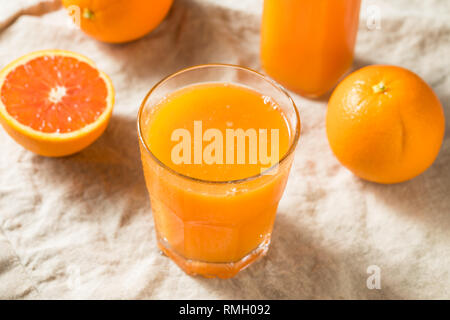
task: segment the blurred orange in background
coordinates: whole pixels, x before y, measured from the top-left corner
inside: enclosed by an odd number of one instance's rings
[[[85,33],[101,41],[113,43],[121,43],[135,40],[145,35],[157,27],[167,14],[174,0],[68,0],[63,0],[63,5],[68,9],[74,20]]]

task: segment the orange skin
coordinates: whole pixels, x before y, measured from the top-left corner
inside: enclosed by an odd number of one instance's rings
[[[265,0],[261,31],[261,60],[264,70],[273,78],[287,88],[302,95],[312,97],[318,97],[329,91],[351,67],[359,20],[360,0]]]
[[[341,82],[332,94],[328,106],[326,121],[327,133],[330,146],[339,161],[356,175],[364,179],[375,182],[389,184],[402,182],[414,178],[431,166],[438,154],[444,137],[445,121],[442,105],[433,91],[419,76],[401,67],[375,65],[363,68],[353,73]]]
[[[80,13],[79,23],[82,30],[87,34],[100,41],[112,43],[121,43],[135,40],[145,35],[157,27],[167,14],[174,0],[73,0],[63,0],[62,2],[72,16],[78,12]],[[80,8],[79,12],[76,8]]]

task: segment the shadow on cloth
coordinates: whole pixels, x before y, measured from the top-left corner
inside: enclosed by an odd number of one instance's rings
[[[36,185],[45,181],[57,188],[65,190],[64,199],[60,200],[68,203],[73,202],[84,207],[82,211],[88,214],[100,215],[108,210],[101,210],[107,205],[112,206],[117,199],[127,202],[125,213],[122,219],[126,220],[143,206],[148,206],[149,202],[142,171],[135,119],[128,118],[113,114],[109,125],[104,134],[90,146],[81,152],[72,156],[61,158],[48,158],[35,155],[31,159],[34,169],[30,174],[29,179],[33,182],[37,178]],[[40,190],[35,190],[38,194]]]
[[[313,244],[312,233],[308,230],[300,230],[297,224],[282,212],[278,212],[272,237],[272,243],[267,255],[241,272],[236,277],[227,280],[217,279],[207,279],[199,277],[195,278],[198,283],[215,292],[221,291],[226,299],[333,299],[337,298],[346,299],[367,297],[365,298],[379,299],[396,296],[390,288],[388,283],[383,282],[383,290],[368,290],[366,286],[367,275],[364,263],[360,268],[356,268],[357,263],[346,252],[333,252],[329,248],[319,247]],[[280,287],[280,283],[284,283],[285,287]]]
[[[383,185],[364,181],[366,190],[373,193],[377,200],[386,204],[394,209],[396,214],[404,215],[419,220],[432,232],[441,229],[445,231],[450,229],[450,198],[444,196],[450,189],[450,164],[447,159],[450,159],[450,139],[447,138],[444,142],[440,153],[432,166],[423,173],[409,181],[398,184],[390,185]],[[450,233],[442,232],[446,234],[450,237]],[[389,193],[389,197],[385,196]]]

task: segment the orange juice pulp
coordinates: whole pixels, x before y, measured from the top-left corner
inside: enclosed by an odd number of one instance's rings
[[[265,0],[261,34],[261,58],[263,67],[268,74],[287,88],[306,96],[319,96],[330,90],[350,67],[352,63],[359,18],[360,0]]]
[[[171,140],[172,133],[179,128],[187,129],[193,138],[195,134],[194,121],[201,121],[203,132],[211,128],[220,130],[226,137],[226,129],[232,128],[237,129],[279,129],[279,157],[281,158],[287,153],[293,138],[288,122],[276,102],[250,89],[238,85],[215,83],[209,83],[188,86],[168,95],[152,109],[151,114],[143,115],[142,136],[154,158],[141,147],[144,172],[149,193],[160,247],[170,256],[187,272],[226,278],[234,275],[244,264],[233,265],[269,240],[276,212],[288,175],[291,159],[280,164],[275,174],[261,175],[257,178],[233,183],[227,181],[243,179],[258,175],[264,170],[261,164],[249,164],[249,142],[245,144],[246,160],[244,164],[216,164],[195,164],[193,155],[191,164],[174,164],[172,157],[173,146],[178,143]],[[203,142],[204,150],[210,142]],[[185,263],[192,260],[201,263]],[[193,179],[182,177],[178,173]],[[220,264],[229,264],[222,268]],[[194,179],[207,180],[202,182]]]

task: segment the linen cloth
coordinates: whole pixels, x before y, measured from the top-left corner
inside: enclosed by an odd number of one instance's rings
[[[153,32],[141,39],[127,44],[113,45],[98,42],[74,28],[57,0],[0,0],[0,68],[22,55],[35,50],[54,48],[76,51],[89,57],[112,78],[116,91],[116,103],[112,119],[104,135],[90,147],[73,156],[57,159],[45,158],[26,151],[0,129],[0,299],[132,298],[143,299],[373,299],[450,298],[450,139],[447,132],[440,154],[433,166],[423,174],[408,182],[388,186],[362,181],[338,163],[328,146],[324,124],[328,96],[318,100],[309,100],[293,94],[301,114],[303,128],[289,182],[280,204],[268,255],[232,279],[224,280],[188,276],[157,249],[150,205],[142,174],[136,129],[137,110],[147,91],[161,78],[184,67],[197,64],[217,62],[244,65],[261,71],[259,59],[259,36],[262,0],[176,0],[165,21]],[[413,70],[432,86],[444,106],[449,132],[450,94],[450,2],[443,0],[424,1],[398,0],[368,0],[363,2],[354,68],[377,63],[395,64]],[[368,289],[367,279],[377,267],[381,273],[381,289]]]

